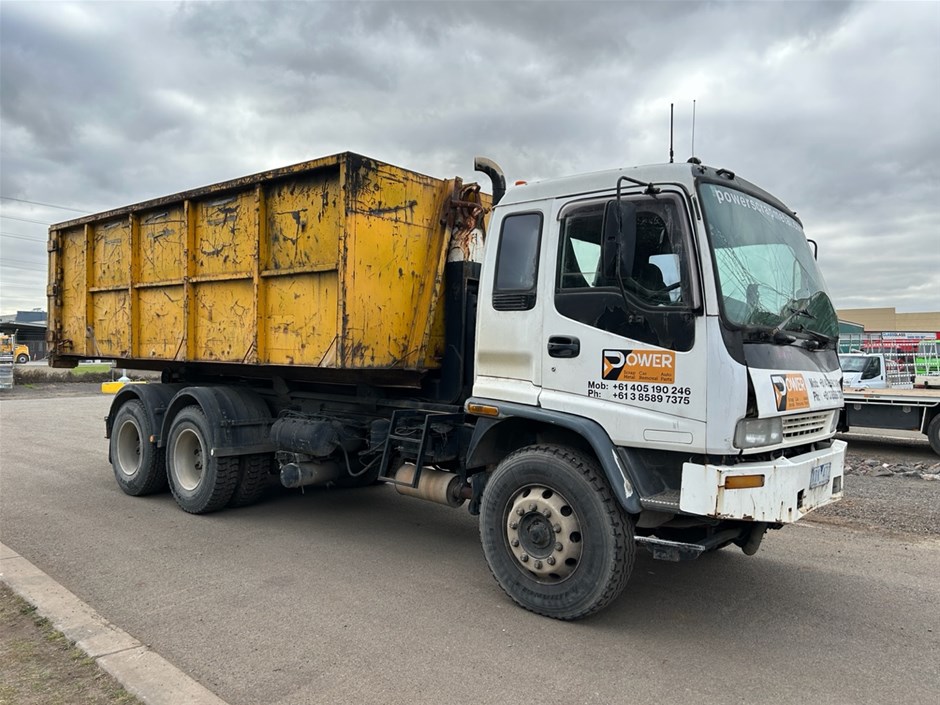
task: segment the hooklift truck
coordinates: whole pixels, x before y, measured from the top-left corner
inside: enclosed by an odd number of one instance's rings
[[[845,443],[833,438],[842,403],[836,315],[798,217],[778,199],[729,171],[690,162],[622,169],[507,187],[496,164],[479,158],[474,166],[493,181],[492,199],[475,184],[435,179],[349,152],[53,225],[49,233],[50,364],[66,368],[89,356],[114,360],[120,368],[162,370],[162,383],[124,387],[114,398],[105,424],[114,476],[124,492],[137,496],[169,488],[182,510],[199,514],[256,501],[275,477],[286,487],[388,483],[400,493],[478,513],[483,551],[498,584],[522,607],[553,618],[576,619],[594,613],[618,597],[630,574],[637,545],[668,561],[686,559],[733,544],[753,555],[765,534],[841,497]]]

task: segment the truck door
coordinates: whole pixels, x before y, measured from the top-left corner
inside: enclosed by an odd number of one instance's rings
[[[550,292],[543,313],[541,406],[594,419],[603,425],[615,443],[643,447],[701,450],[705,445],[705,354],[704,316],[695,315],[700,297],[690,227],[684,196],[662,192],[655,197],[639,196],[627,198],[630,223],[612,230],[608,221],[614,211],[610,199],[563,204],[556,210],[554,251],[543,248],[546,263],[542,277],[543,290]]]
[[[484,270],[495,275],[482,275],[475,353],[474,395],[516,402],[535,406],[538,401],[542,362],[540,352],[533,342],[539,340],[546,295],[550,297],[540,285],[540,252],[546,220],[544,212],[526,203],[507,211],[496,225],[497,246],[486,250]]]

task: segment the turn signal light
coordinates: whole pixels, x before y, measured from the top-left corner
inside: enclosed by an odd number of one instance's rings
[[[725,478],[724,489],[730,489],[760,488],[764,486],[765,477],[762,475],[742,475],[740,476],[730,476]]]
[[[467,411],[471,414],[485,416],[492,416],[494,417],[499,415],[499,411],[498,407],[474,403],[467,404]]]

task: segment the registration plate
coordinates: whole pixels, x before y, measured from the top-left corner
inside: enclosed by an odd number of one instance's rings
[[[809,487],[811,489],[828,484],[831,474],[831,461],[817,466],[812,467],[811,471]]]

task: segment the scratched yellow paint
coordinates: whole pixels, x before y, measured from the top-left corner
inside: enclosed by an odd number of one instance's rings
[[[267,246],[264,251],[263,268],[267,271],[314,267],[337,268],[339,239],[344,226],[344,210],[338,168],[318,172],[274,184],[268,189],[265,211],[267,215]]]
[[[268,308],[266,320],[268,362],[274,364],[297,364],[336,367],[338,279],[336,271],[276,277],[268,279],[266,297]]]
[[[130,254],[130,230],[129,221],[126,218],[103,223],[94,227],[94,235],[93,260],[95,264],[93,281],[95,287],[128,286],[129,278]]]
[[[177,205],[143,212],[139,218],[138,282],[144,283],[179,281],[184,274],[184,256],[186,229],[182,205]]]
[[[60,339],[69,351],[79,354],[86,353],[85,339],[86,335],[86,280],[85,235],[82,226],[65,230],[60,239],[59,261],[61,269],[50,266],[50,276],[55,277],[60,305],[56,321],[61,326],[57,333]],[[51,308],[50,315],[54,315],[55,308]]]
[[[183,352],[184,334],[183,310],[184,290],[182,285],[139,289],[139,322],[145,322],[135,326],[135,342],[134,357],[147,359],[172,360]]]
[[[430,300],[442,250],[444,231],[439,222],[444,195],[440,181],[388,165],[382,165],[377,169],[362,169],[358,177],[361,187],[350,193],[347,256],[345,271],[347,329],[342,366],[350,368],[383,366],[411,368],[424,367],[428,355],[440,352],[424,349],[429,324]]]
[[[52,227],[50,262],[58,264],[51,276],[50,312],[55,364],[72,364],[80,356],[99,355],[125,361],[193,361],[351,369],[400,369],[417,371],[438,365],[443,346],[442,281],[448,235],[440,219],[454,184],[346,153],[227,182]]]
[[[92,328],[94,332],[93,338],[89,340],[90,346],[89,350],[95,358],[107,357],[122,358],[130,357],[130,309],[128,305],[128,291],[126,289],[104,292],[97,292],[93,298]]]

